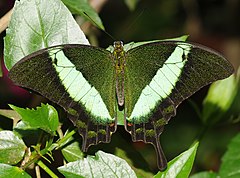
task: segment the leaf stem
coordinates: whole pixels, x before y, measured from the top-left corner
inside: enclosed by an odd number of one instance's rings
[[[192,106],[196,113],[199,119],[202,120],[202,115],[200,110],[198,106],[193,100],[189,99],[188,100],[189,104]]]
[[[13,10],[13,9],[9,10],[0,20],[0,33],[2,33],[7,27],[9,23]]]
[[[72,136],[76,133],[77,133],[77,129],[78,130],[76,127],[75,129],[68,133],[67,134],[67,135],[63,137],[63,138],[58,141],[57,140],[58,147],[57,145],[58,148],[61,147],[64,142],[65,142]]]
[[[203,137],[209,129],[210,127],[211,126],[203,125],[201,129],[199,131],[197,135],[195,140],[196,140],[200,142],[201,141]]]
[[[40,160],[36,162],[40,168],[41,167],[46,173],[49,173],[47,174],[53,178],[58,178],[58,176],[54,173]]]
[[[36,167],[35,165],[35,170],[36,176],[37,178],[41,178],[41,174],[40,171],[38,164]]]
[[[67,133],[67,135],[63,137],[64,138],[58,140],[57,142],[50,145],[50,146],[39,151],[40,150],[36,150],[32,152],[32,155],[28,162],[24,165],[23,164],[22,169],[25,169],[33,163],[38,162],[41,157],[49,152],[54,151],[52,150],[57,149],[61,147],[63,143],[64,143],[73,135],[77,132],[77,128],[71,131],[72,132]]]

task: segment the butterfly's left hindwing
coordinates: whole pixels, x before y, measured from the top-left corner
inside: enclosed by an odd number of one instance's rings
[[[89,145],[101,142],[109,142],[111,133],[115,131],[116,126],[115,121],[116,120],[114,104],[115,96],[114,73],[113,62],[108,51],[102,49],[84,45],[62,45],[41,50],[26,57],[20,61],[10,70],[9,75],[10,79],[17,85],[30,89],[40,94],[63,107],[67,111],[70,118],[79,129],[79,133],[83,136],[83,151],[86,151]]]
[[[166,41],[164,42],[157,42],[139,46],[130,50],[126,54],[125,81],[125,102],[126,122],[125,126],[127,131],[131,133],[133,141],[137,141],[141,140],[153,144],[158,154],[158,165],[160,170],[165,169],[167,164],[159,142],[159,136],[163,130],[164,125],[168,122],[170,118],[176,114],[176,108],[180,103],[202,87],[210,83],[227,77],[233,73],[233,68],[229,62],[220,55],[207,48],[183,42]]]

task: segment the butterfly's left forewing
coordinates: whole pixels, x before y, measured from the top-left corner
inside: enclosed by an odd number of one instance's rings
[[[159,137],[163,130],[164,125],[168,122],[170,118],[176,114],[176,108],[180,103],[202,87],[214,81],[225,78],[233,73],[233,69],[230,63],[217,53],[206,48],[183,42],[166,41],[164,42],[157,42],[139,46],[130,50],[126,54],[125,81],[125,110],[126,120],[125,129],[131,133],[133,141],[139,141],[141,140],[153,144],[158,155],[158,166],[161,171],[166,168],[167,163],[159,142]]]
[[[83,142],[82,147],[84,152],[92,144],[96,144],[100,142],[109,142],[110,138],[111,132],[115,132],[116,127],[115,100],[115,94],[114,73],[113,62],[111,58],[111,53],[103,49],[85,45],[62,45],[41,50],[26,57],[20,61],[10,70],[9,75],[10,79],[17,85],[30,89],[42,95],[63,107],[67,112],[73,123],[79,128],[79,132],[83,138]]]

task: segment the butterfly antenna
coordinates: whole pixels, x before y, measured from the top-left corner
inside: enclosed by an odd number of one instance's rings
[[[145,12],[146,8],[145,8],[141,10],[139,14],[138,13],[136,18],[135,16],[135,19],[130,23],[132,24],[128,25],[129,26],[125,29],[123,34],[125,34],[130,31],[130,30],[133,26],[134,25],[138,22],[143,13]]]
[[[99,26],[89,15],[85,12],[83,12],[84,15],[89,19],[90,19],[93,24],[107,35],[115,41],[116,41],[116,38],[115,38],[102,27]]]

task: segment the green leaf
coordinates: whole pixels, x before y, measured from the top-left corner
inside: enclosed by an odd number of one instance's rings
[[[239,134],[233,138],[228,146],[228,149],[222,158],[222,163],[220,167],[219,174],[220,177],[225,178],[239,178],[240,176],[240,152],[239,154],[240,146],[240,134]]]
[[[231,75],[229,78],[213,83],[209,89],[208,93],[203,103],[203,122],[206,124],[214,124],[225,118],[229,117],[231,116],[226,116],[227,111],[230,110],[231,107],[236,98],[238,102],[239,98],[238,99],[236,97],[239,91],[239,86],[240,82],[239,77],[240,71],[238,75],[238,76]],[[238,104],[238,112],[240,113],[239,103]]]
[[[231,120],[234,124],[235,123],[240,121],[240,68],[239,66],[237,73],[235,77],[236,85],[237,94],[236,95],[233,101],[231,106],[226,115],[226,117],[231,117],[231,118],[230,122]]]
[[[149,166],[147,165],[146,165],[145,161],[142,161],[141,159],[141,155],[138,155],[136,151],[134,152],[133,150],[125,149],[124,150],[119,148],[116,148],[114,154],[119,157],[123,159],[130,165],[131,165],[131,167],[135,173],[137,177],[153,177],[153,174],[149,171],[146,170],[147,168],[143,166]],[[138,164],[142,165],[143,168],[145,168],[145,170],[141,169],[136,164],[135,165],[131,159],[132,156],[133,158],[135,155],[135,159],[141,163]],[[131,157],[129,155],[127,154],[131,154]],[[134,166],[136,165],[136,167]],[[138,168],[136,168],[137,166]]]
[[[14,9],[9,26],[6,32],[6,36],[4,39],[4,58],[7,69],[9,69],[18,61],[25,56],[38,50],[47,47],[59,44],[79,43],[80,44],[89,44],[85,36],[73,18],[71,14],[61,1],[51,0],[22,0],[20,1],[15,1]]]
[[[14,132],[10,131],[0,131],[0,161],[1,163],[12,164],[17,164],[23,157],[24,156],[26,147],[22,139],[19,138]]]
[[[38,128],[33,128],[28,124],[26,123],[28,122],[20,121],[19,121],[14,128],[14,132],[16,130],[35,130]]]
[[[124,126],[124,113],[125,115],[124,110],[120,111],[118,107],[117,109],[117,114],[118,118],[117,121],[117,125],[121,125]]]
[[[202,172],[195,174],[189,177],[192,178],[217,178],[218,177],[216,173],[214,172]]]
[[[129,177],[133,178],[137,176],[135,174],[134,172],[131,168],[126,162],[126,161],[113,155],[99,151],[98,151],[95,156],[89,156],[85,159],[69,163],[66,165],[58,168],[58,169],[66,178],[71,177],[71,178],[78,177],[96,177],[100,178],[111,177]]]
[[[141,45],[150,43],[154,42],[169,41],[186,41],[188,37],[188,35],[184,35],[179,37],[169,39],[159,40],[146,41],[142,42],[131,42],[129,43],[124,45],[124,50],[127,51],[131,49]]]
[[[1,164],[0,162],[0,177],[3,178],[9,177],[10,178],[31,178],[31,176],[27,173],[18,167],[14,166],[12,166],[5,164]]]
[[[33,128],[24,122],[23,121],[19,121],[13,129],[14,133],[17,133],[22,139],[23,137],[26,144],[27,145],[35,145],[37,144],[39,140],[39,136],[41,135],[43,131],[41,129]]]
[[[63,2],[69,9],[73,14],[77,14],[82,16],[87,19],[91,22],[96,26],[102,30],[104,30],[104,27],[100,18],[94,9],[89,5],[88,1],[84,0],[62,0]]]
[[[80,148],[82,146],[79,143],[79,141],[75,141],[73,137],[70,137],[70,138],[66,140],[67,141],[60,146],[62,147],[61,151],[65,159],[69,162],[78,161],[76,160],[83,159],[84,155]],[[67,134],[66,132],[65,136]]]
[[[37,109],[25,109],[10,105],[10,107],[21,115],[23,123],[24,121],[25,123],[25,124],[29,126],[33,129],[39,128],[51,134],[54,134],[55,130],[56,131],[59,124],[58,118],[58,114],[54,107],[50,105],[46,104],[41,104],[41,107],[37,107]]]
[[[80,148],[79,142],[77,141],[75,141],[71,143],[66,146],[61,150],[64,157],[68,162],[71,162],[76,161],[83,158],[84,155]]]
[[[153,177],[155,178],[167,178],[172,177],[177,178],[188,177],[191,171],[192,167],[195,157],[197,149],[199,143],[197,141],[192,147],[178,156],[176,157],[168,163],[168,167],[167,168],[164,172],[160,172]]]
[[[126,5],[128,6],[129,10],[133,11],[136,7],[136,6],[139,1],[140,0],[124,0]]]

